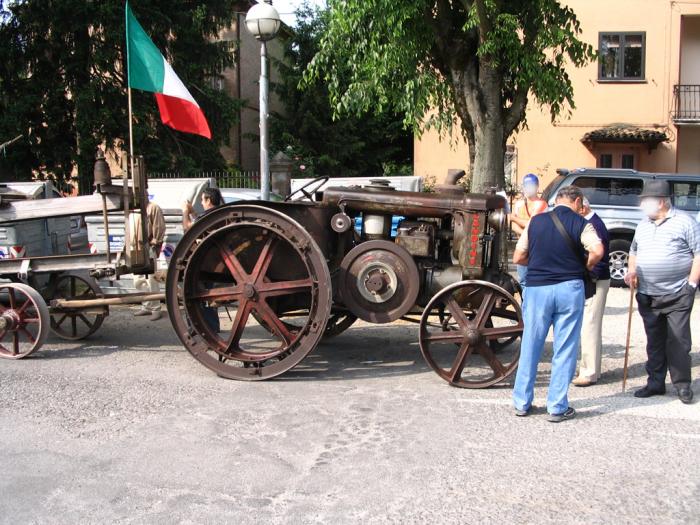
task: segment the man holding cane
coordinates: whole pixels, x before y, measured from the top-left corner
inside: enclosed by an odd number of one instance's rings
[[[645,183],[641,198],[640,207],[647,217],[637,227],[630,251],[628,272],[624,279],[626,283],[637,288],[636,298],[647,336],[647,385],[634,393],[635,397],[642,398],[665,394],[665,378],[668,370],[681,402],[688,404],[693,400],[693,393],[691,387],[691,344],[690,317],[700,276],[700,226],[690,217],[676,211],[671,204],[669,182],[661,180],[650,180]]]

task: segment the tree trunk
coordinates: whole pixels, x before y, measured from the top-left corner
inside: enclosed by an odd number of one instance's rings
[[[504,128],[505,124],[502,105],[499,73],[487,64],[468,63],[456,74],[454,64],[452,73],[453,91],[456,101],[455,107],[460,118],[469,145],[471,190],[477,192],[495,187],[504,188],[504,162],[506,137]]]
[[[473,161],[471,190],[479,192],[495,187],[502,189],[504,185],[504,164],[505,144],[503,126],[502,121],[488,120],[483,126],[476,126],[475,133],[475,151]]]

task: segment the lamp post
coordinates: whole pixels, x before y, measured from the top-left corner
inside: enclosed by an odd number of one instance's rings
[[[269,200],[270,188],[270,178],[268,144],[268,129],[267,125],[268,111],[268,96],[269,88],[266,43],[274,38],[280,29],[281,21],[277,11],[269,2],[261,2],[251,7],[247,14],[245,21],[247,29],[261,44],[261,68],[259,92],[260,130],[260,166],[261,200]]]

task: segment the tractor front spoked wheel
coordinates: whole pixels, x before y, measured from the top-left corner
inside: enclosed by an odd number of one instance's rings
[[[421,351],[428,365],[441,377],[454,386],[465,388],[485,388],[503,381],[516,370],[519,356],[519,344],[515,341],[522,335],[523,325],[521,309],[515,298],[503,288],[486,281],[464,281],[448,286],[436,294],[427,305],[421,318],[419,340]],[[507,341],[508,345],[498,344]]]

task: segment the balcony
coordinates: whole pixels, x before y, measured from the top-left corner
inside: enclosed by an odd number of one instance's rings
[[[675,124],[700,124],[700,85],[684,85],[674,85],[674,99],[672,113],[672,118]]]

